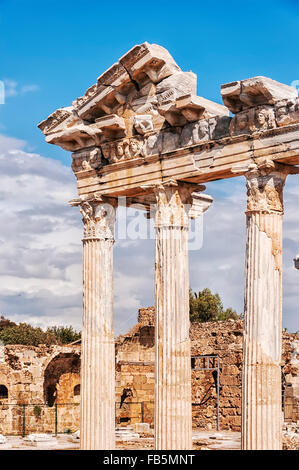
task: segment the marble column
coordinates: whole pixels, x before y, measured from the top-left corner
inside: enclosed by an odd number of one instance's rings
[[[191,193],[195,190],[194,186],[171,181],[160,186],[155,189],[157,204],[155,217],[156,241],[155,286],[156,306],[155,353],[156,368],[155,377],[155,449],[160,450],[171,450],[192,449],[191,373],[191,364],[189,330],[189,278],[188,255],[188,233],[189,223],[188,216],[192,202]]]
[[[270,168],[258,169],[247,172],[248,207],[246,212],[247,222],[246,271],[245,298],[245,324],[243,350],[242,411],[242,448],[246,450],[268,450],[281,449],[282,441],[281,433],[282,425],[281,390],[281,345],[282,323],[282,228],[283,206],[283,188],[287,174],[283,167],[270,165]]]
[[[100,197],[90,201],[81,202],[81,210],[84,226],[83,251],[83,319],[82,342],[81,387],[81,450],[109,450],[115,448],[115,354],[113,324],[113,256],[114,230],[116,203],[112,200],[104,201]]]

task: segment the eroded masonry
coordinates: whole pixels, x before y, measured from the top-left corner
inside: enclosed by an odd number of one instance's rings
[[[281,271],[283,188],[287,175],[298,173],[299,100],[295,89],[265,77],[256,77],[223,85],[221,91],[224,107],[196,95],[196,76],[191,72],[183,72],[164,48],[146,43],[134,47],[100,77],[84,96],[74,101],[71,107],[59,109],[39,125],[48,142],[72,152],[73,162],[72,167],[77,179],[78,197],[71,204],[80,206],[84,227],[83,249],[84,291],[81,387],[81,448],[86,449],[114,449],[114,364],[112,286],[113,282],[113,235],[116,209],[119,196],[129,206],[139,207],[155,218],[156,233],[155,288],[156,296],[155,373],[155,445],[157,449],[192,449],[191,426],[192,422],[188,292],[188,236],[189,218],[199,217],[212,204],[212,199],[203,193],[205,182],[245,175],[248,195],[245,297],[245,319],[242,408],[242,444],[244,449],[281,449]],[[102,401],[97,400],[99,385],[103,389]]]
[[[78,430],[80,425],[80,367],[81,345],[79,340],[73,344],[58,346],[30,346],[14,345],[0,346],[0,434],[11,435],[18,435],[34,433],[61,433],[69,430],[73,432]],[[222,322],[190,323],[192,398],[192,430],[227,430],[240,432],[241,428],[242,347],[243,339],[243,320],[230,320]],[[115,339],[115,420],[117,428],[130,427],[137,430],[142,422],[150,426],[149,435],[154,429],[155,359],[155,308],[140,308],[138,316],[138,323],[129,331]],[[286,427],[292,426],[299,422],[299,334],[283,332],[281,372],[282,376],[282,417]],[[98,391],[98,400],[102,400],[102,387]]]

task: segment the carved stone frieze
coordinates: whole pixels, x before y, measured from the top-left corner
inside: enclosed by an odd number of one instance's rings
[[[130,139],[124,139],[116,142],[106,143],[101,146],[104,158],[110,163],[115,163],[126,160],[130,160],[142,155],[142,151],[143,141],[137,137]]]
[[[52,129],[57,128],[58,125],[64,121],[69,120],[69,119],[74,117],[73,108],[71,107],[66,107],[64,108],[60,108],[58,109],[54,112],[45,120],[39,123],[38,126],[42,132],[46,135],[51,132]]]
[[[233,118],[230,125],[230,134],[235,135],[248,134],[253,132],[275,128],[276,126],[274,107],[270,106],[258,106],[248,110],[237,113]]]
[[[145,139],[142,150],[142,155],[145,157],[153,155],[162,153],[163,149],[163,135],[164,134],[160,133],[158,134],[154,134],[150,135]]]
[[[113,142],[125,137],[130,138],[136,134],[145,135],[167,129],[171,127],[181,127],[190,122],[220,115],[227,115],[228,111],[224,106],[196,96],[196,75],[191,72],[182,72],[167,50],[157,45],[145,43],[135,47],[99,77],[97,83],[91,86],[84,95],[73,102],[73,106],[56,111],[46,120],[42,122],[39,126],[46,136],[47,142],[58,145],[67,150],[74,151],[93,146],[98,146],[107,142]],[[109,161],[116,163],[116,157],[112,156]],[[167,138],[166,143],[167,152],[169,147]]]
[[[110,192],[112,196],[131,185],[137,189],[142,174],[142,180],[159,178],[158,171],[167,178],[181,173],[192,181],[205,181],[203,173],[208,172],[208,180],[235,174],[236,167],[249,165],[250,159],[264,155],[270,143],[273,159],[281,160],[278,154],[284,152],[283,157],[289,165],[296,165],[296,129],[280,129],[299,122],[299,100],[296,89],[264,77],[256,77],[223,85],[222,96],[226,107],[196,95],[196,76],[191,72],[183,72],[164,48],[153,44],[143,43],[130,50],[98,78],[97,82],[86,91],[85,95],[74,102],[72,107],[58,109],[39,125],[48,142],[74,153],[72,166],[77,178],[86,180],[78,185],[80,195],[89,194],[88,186]],[[117,163],[127,174],[117,183]],[[284,137],[275,138],[286,132],[291,134],[285,146],[280,145]],[[104,163],[107,167],[96,175],[84,175],[88,171],[100,169]],[[103,158],[99,154],[89,155],[90,149],[101,148]],[[155,157],[162,156],[160,168]],[[234,117],[229,117],[229,111],[236,113]],[[113,164],[109,178],[109,164]],[[81,153],[87,151],[88,157]],[[242,168],[239,173],[244,174]]]
[[[145,134],[151,131],[153,131],[154,128],[153,123],[153,119],[152,115],[136,115],[134,118],[134,126],[138,133],[141,134]]]
[[[97,147],[97,148],[88,149],[74,153],[72,155],[72,169],[75,174],[81,171],[86,171],[98,169],[103,166],[102,154],[101,149]]]
[[[277,102],[275,106],[276,114],[277,126],[284,126],[297,123],[299,122],[299,97],[291,100],[287,99]]]
[[[221,93],[224,104],[233,114],[249,108],[261,105],[272,105],[283,99],[294,99],[297,95],[296,89],[290,86],[278,82],[269,78],[261,76],[259,76],[240,81],[238,81],[222,85],[221,89]]]

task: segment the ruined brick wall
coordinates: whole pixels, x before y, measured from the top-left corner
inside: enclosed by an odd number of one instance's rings
[[[42,346],[37,347],[13,345],[0,348],[0,434],[21,434],[25,415],[26,433],[35,432],[54,432],[57,412],[58,432],[63,432],[67,429],[74,431],[79,428],[80,398],[80,354],[81,344],[65,346]],[[155,380],[154,363],[155,359],[154,342],[154,307],[139,310],[138,323],[126,334],[118,337],[115,344],[116,356],[116,418],[118,425],[123,426],[142,421],[154,425],[154,386]],[[200,355],[212,355],[219,358],[220,370],[219,407],[220,429],[240,430],[241,420],[241,386],[243,321],[231,321],[222,322],[192,323],[190,328],[191,352],[193,357]],[[214,371],[192,370],[192,411],[194,427],[216,429],[217,391],[217,376]],[[283,332],[283,358],[284,412],[286,421],[299,421],[299,335]],[[1,385],[8,389],[8,398],[1,398]],[[52,406],[48,406],[51,399],[49,393],[53,388],[55,392],[52,396]],[[101,390],[99,390],[99,401],[101,398]]]
[[[220,365],[219,412],[220,429],[241,430],[241,396],[243,321],[230,320],[222,322],[192,323],[190,328],[191,350],[192,356],[205,355],[211,355],[218,356]],[[121,425],[130,423],[130,406],[126,407],[126,402],[142,400],[153,403],[154,395],[154,306],[147,309],[140,309],[138,318],[139,322],[130,332],[119,337],[116,342],[117,388],[116,386],[117,402],[126,390],[132,391],[132,395],[127,399],[123,396]],[[216,429],[217,395],[217,375],[211,371],[202,371],[192,370],[192,411],[194,427]],[[285,415],[287,420],[295,422],[298,418],[299,381],[299,335],[283,332],[283,352],[284,372],[288,386],[285,393]],[[147,413],[146,421],[153,425],[153,414]]]
[[[126,335],[119,336],[116,342],[116,416],[118,425],[123,426],[137,422],[146,422],[153,425],[154,407],[154,385],[155,381],[154,364],[155,357],[154,346],[154,307],[146,309],[139,309],[138,322]]]
[[[295,422],[299,421],[299,335],[283,332],[283,363],[285,364],[283,370],[283,393],[284,416],[286,422]]]
[[[220,429],[240,430],[241,422],[241,389],[242,355],[243,321],[226,321],[224,322],[192,323],[190,328],[191,350],[191,356],[204,355],[215,355],[219,357],[220,373],[219,407],[220,415]],[[217,395],[217,389],[216,374],[209,371],[198,371],[192,370],[192,405],[193,425],[197,427],[215,429],[216,425]]]
[[[74,395],[74,386],[80,383],[80,346],[48,346],[41,345],[37,347],[31,346],[12,345],[8,346],[0,346],[0,386],[5,387],[9,393],[7,397],[0,393],[0,434],[21,434],[25,425],[26,434],[33,432],[55,432],[55,421],[58,427],[57,431],[62,432],[66,429],[77,430],[79,426],[79,407],[80,397]],[[50,372],[52,383],[56,390],[52,407],[46,404],[47,371]],[[55,374],[51,374],[51,369],[55,369]],[[57,403],[57,412],[54,408]]]

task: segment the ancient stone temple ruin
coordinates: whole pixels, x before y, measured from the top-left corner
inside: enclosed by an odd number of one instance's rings
[[[68,430],[73,432],[79,429],[80,391],[80,367],[81,345],[80,340],[70,345],[36,346],[12,345],[0,346],[0,434],[9,435],[27,435],[31,433],[62,433]],[[192,399],[192,424],[193,430],[241,431],[242,351],[244,326],[242,320],[229,321],[200,323],[194,322],[190,323]],[[155,308],[139,308],[138,323],[126,333],[115,339],[115,420],[117,428],[137,427],[141,423],[146,423],[152,431],[154,426],[155,358]],[[299,421],[299,334],[283,331],[281,373],[282,371],[282,417],[287,427]],[[98,399],[102,400],[102,387],[98,391]]]
[[[198,323],[193,321],[190,325],[192,397],[192,425],[194,429],[210,429],[241,431],[241,404],[243,340],[244,324],[243,320],[229,320],[227,321]],[[140,422],[140,418],[152,426],[154,425],[154,415],[153,411],[155,374],[154,368],[155,362],[155,349],[154,345],[155,327],[155,313],[154,308],[139,309],[138,322],[129,332],[118,337],[116,341],[116,417],[118,425],[125,426]],[[281,371],[282,375],[282,416],[285,423],[296,423],[299,418],[299,334],[283,331]]]
[[[204,193],[204,182],[244,175],[247,182],[248,206],[246,214],[247,227],[245,296],[245,320],[242,407],[242,445],[244,449],[281,449],[281,272],[283,189],[287,175],[298,173],[299,151],[299,100],[295,89],[265,77],[256,77],[223,85],[221,91],[225,107],[196,95],[196,76],[191,72],[183,72],[164,48],[146,43],[134,47],[109,69],[70,107],[59,109],[38,125],[49,142],[72,152],[72,167],[76,177],[79,197],[70,203],[81,208],[84,227],[83,250],[83,330],[81,384],[81,449],[114,449],[114,400],[113,281],[113,238],[116,209],[119,202],[139,208],[155,219],[156,235],[155,285],[156,305],[155,362],[155,449],[192,449],[191,426],[192,422],[188,290],[188,236],[189,218],[200,217],[213,201]],[[101,401],[97,396],[100,385],[103,391]]]

